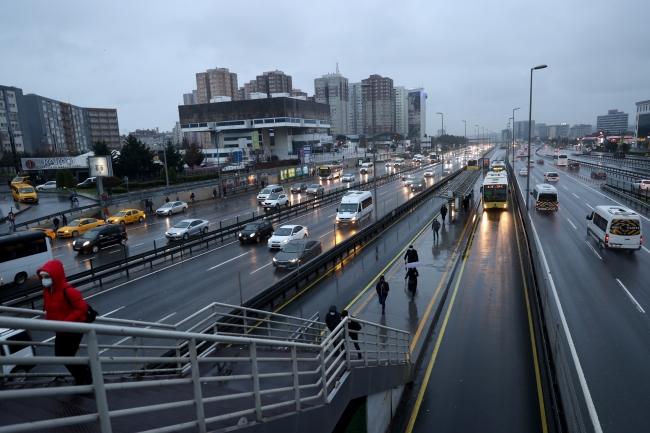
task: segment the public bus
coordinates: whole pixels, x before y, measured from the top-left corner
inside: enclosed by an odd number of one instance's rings
[[[36,271],[48,261],[52,259],[52,252],[50,241],[45,232],[37,231],[26,231],[4,236],[0,236],[0,285],[12,283],[19,284],[23,284],[28,278],[36,275]]]
[[[485,211],[489,209],[506,209],[508,200],[508,185],[507,174],[504,172],[497,172],[485,177],[483,184],[481,187],[481,191],[483,202],[483,210]]]
[[[475,159],[471,159],[467,161],[467,170],[477,170],[479,169],[478,165],[478,161]]]
[[[567,166],[568,164],[568,155],[564,154],[560,154],[558,155],[554,155],[554,161],[557,166]]]
[[[342,169],[341,165],[328,165],[324,166],[320,166],[318,169],[318,176],[323,180],[332,180],[336,178],[340,178]]]

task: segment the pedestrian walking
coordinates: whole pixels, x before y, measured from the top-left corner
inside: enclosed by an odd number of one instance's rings
[[[54,225],[54,231],[56,232],[58,230],[60,222],[60,220],[55,216],[52,221]]]
[[[190,198],[192,202],[193,206],[195,203],[195,194],[192,192],[190,196]]]
[[[36,272],[43,286],[43,308],[46,314],[45,319],[50,320],[80,323],[86,323],[89,308],[80,292],[67,282],[62,263],[57,260],[49,260]],[[65,332],[56,332],[54,347],[55,356],[71,357],[75,356],[83,337],[83,333]],[[92,377],[88,365],[65,365],[75,380],[75,385],[86,385],[92,383]]]
[[[215,189],[214,187],[212,192],[213,198],[217,199],[216,198],[217,196],[217,192],[216,187]]]
[[[165,203],[169,203],[170,201],[169,197],[167,196],[166,195],[165,202]]]
[[[468,194],[463,200],[463,208],[465,213],[467,213],[469,209],[469,203],[470,199]]]
[[[336,327],[340,324],[341,320],[341,314],[337,310],[336,305],[331,305],[325,319],[326,325],[332,333]],[[339,346],[341,339],[339,336],[333,344],[333,348]],[[336,352],[338,354],[340,351],[340,347]]]
[[[176,197],[175,201],[180,201],[179,197],[177,194]]]
[[[109,199],[111,196],[112,198],[112,188],[109,184],[107,187],[107,191]]]
[[[345,318],[345,317],[349,317],[348,322],[348,335],[353,341],[356,350],[358,351],[357,354],[358,359],[364,359],[360,351],[361,350],[358,341],[358,333],[362,328],[361,324],[354,320],[352,316],[351,317],[346,309],[341,312],[341,320]]]
[[[440,212],[442,220],[442,224],[444,225],[445,224],[445,220],[448,210],[446,205],[444,203],[441,207]]]
[[[109,206],[108,205],[108,197],[105,193],[101,195],[102,205],[105,207]]]
[[[110,214],[108,206],[107,205],[104,209],[105,221],[109,219],[107,218],[110,218],[111,214]]]
[[[65,214],[61,214],[62,218],[62,221],[63,227],[67,226],[68,221],[67,220],[67,216],[66,218]]]
[[[7,215],[6,220],[10,222],[11,226],[11,230],[12,228],[15,232],[15,216],[12,210],[10,210],[10,211]]]
[[[381,275],[379,281],[376,286],[376,291],[378,295],[379,301],[382,307],[382,314],[385,314],[385,305],[389,290],[389,284],[385,280],[384,275]]]
[[[404,257],[405,264],[410,263],[418,262],[419,260],[417,250],[414,249],[413,245],[410,245],[406,252],[405,256]]]
[[[223,198],[226,198],[227,190],[225,184],[223,187]]]
[[[265,182],[263,179],[261,182],[261,188],[264,188],[265,184]]]
[[[405,277],[405,280],[407,280],[407,288],[412,297],[413,296],[414,296],[417,289],[417,279],[419,275],[419,273],[416,268],[408,268],[407,273]]]
[[[434,241],[439,240],[439,230],[441,226],[439,220],[438,222],[437,218],[434,218],[434,220],[432,224],[433,236]]]

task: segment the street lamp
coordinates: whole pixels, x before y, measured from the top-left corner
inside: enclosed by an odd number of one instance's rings
[[[441,116],[441,130],[440,139],[444,134],[444,115],[442,112],[438,112],[435,114],[440,114]],[[444,154],[442,151],[442,141],[441,144],[441,159],[445,160],[444,159]]]
[[[520,109],[519,107],[512,110],[513,112],[512,122],[513,134],[512,138],[513,156],[513,160],[512,165],[513,163],[513,168],[514,170],[515,154],[514,156],[515,137],[515,111]]]
[[[510,120],[513,118],[509,118],[508,121],[507,128],[506,147],[506,163],[509,159],[510,143]]]
[[[533,75],[533,71],[536,70],[547,68],[547,65],[544,64],[531,68],[530,77],[530,82],[529,105],[529,117],[528,130],[529,128],[528,137],[528,156],[527,161],[530,166],[530,157],[531,147],[530,143],[531,139],[531,134],[532,112],[532,91]],[[530,176],[527,176],[526,201],[526,208],[528,212],[529,206],[529,196]]]
[[[465,133],[464,134],[465,143],[463,144],[465,144],[465,148],[467,148],[467,144],[466,131],[466,121],[464,120],[461,121],[464,122]]]

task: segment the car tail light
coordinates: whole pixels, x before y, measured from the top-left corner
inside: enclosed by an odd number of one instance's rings
[[[642,242],[643,240],[641,235],[640,240],[640,245],[642,245]]]
[[[609,236],[610,235],[606,234],[605,239],[605,243],[608,244],[609,242]]]

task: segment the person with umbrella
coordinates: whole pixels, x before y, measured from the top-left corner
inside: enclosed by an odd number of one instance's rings
[[[417,289],[417,279],[419,275],[419,273],[416,267],[409,267],[407,270],[407,275],[406,273],[405,280],[407,280],[408,278],[407,284],[407,288],[412,297],[414,296]]]

